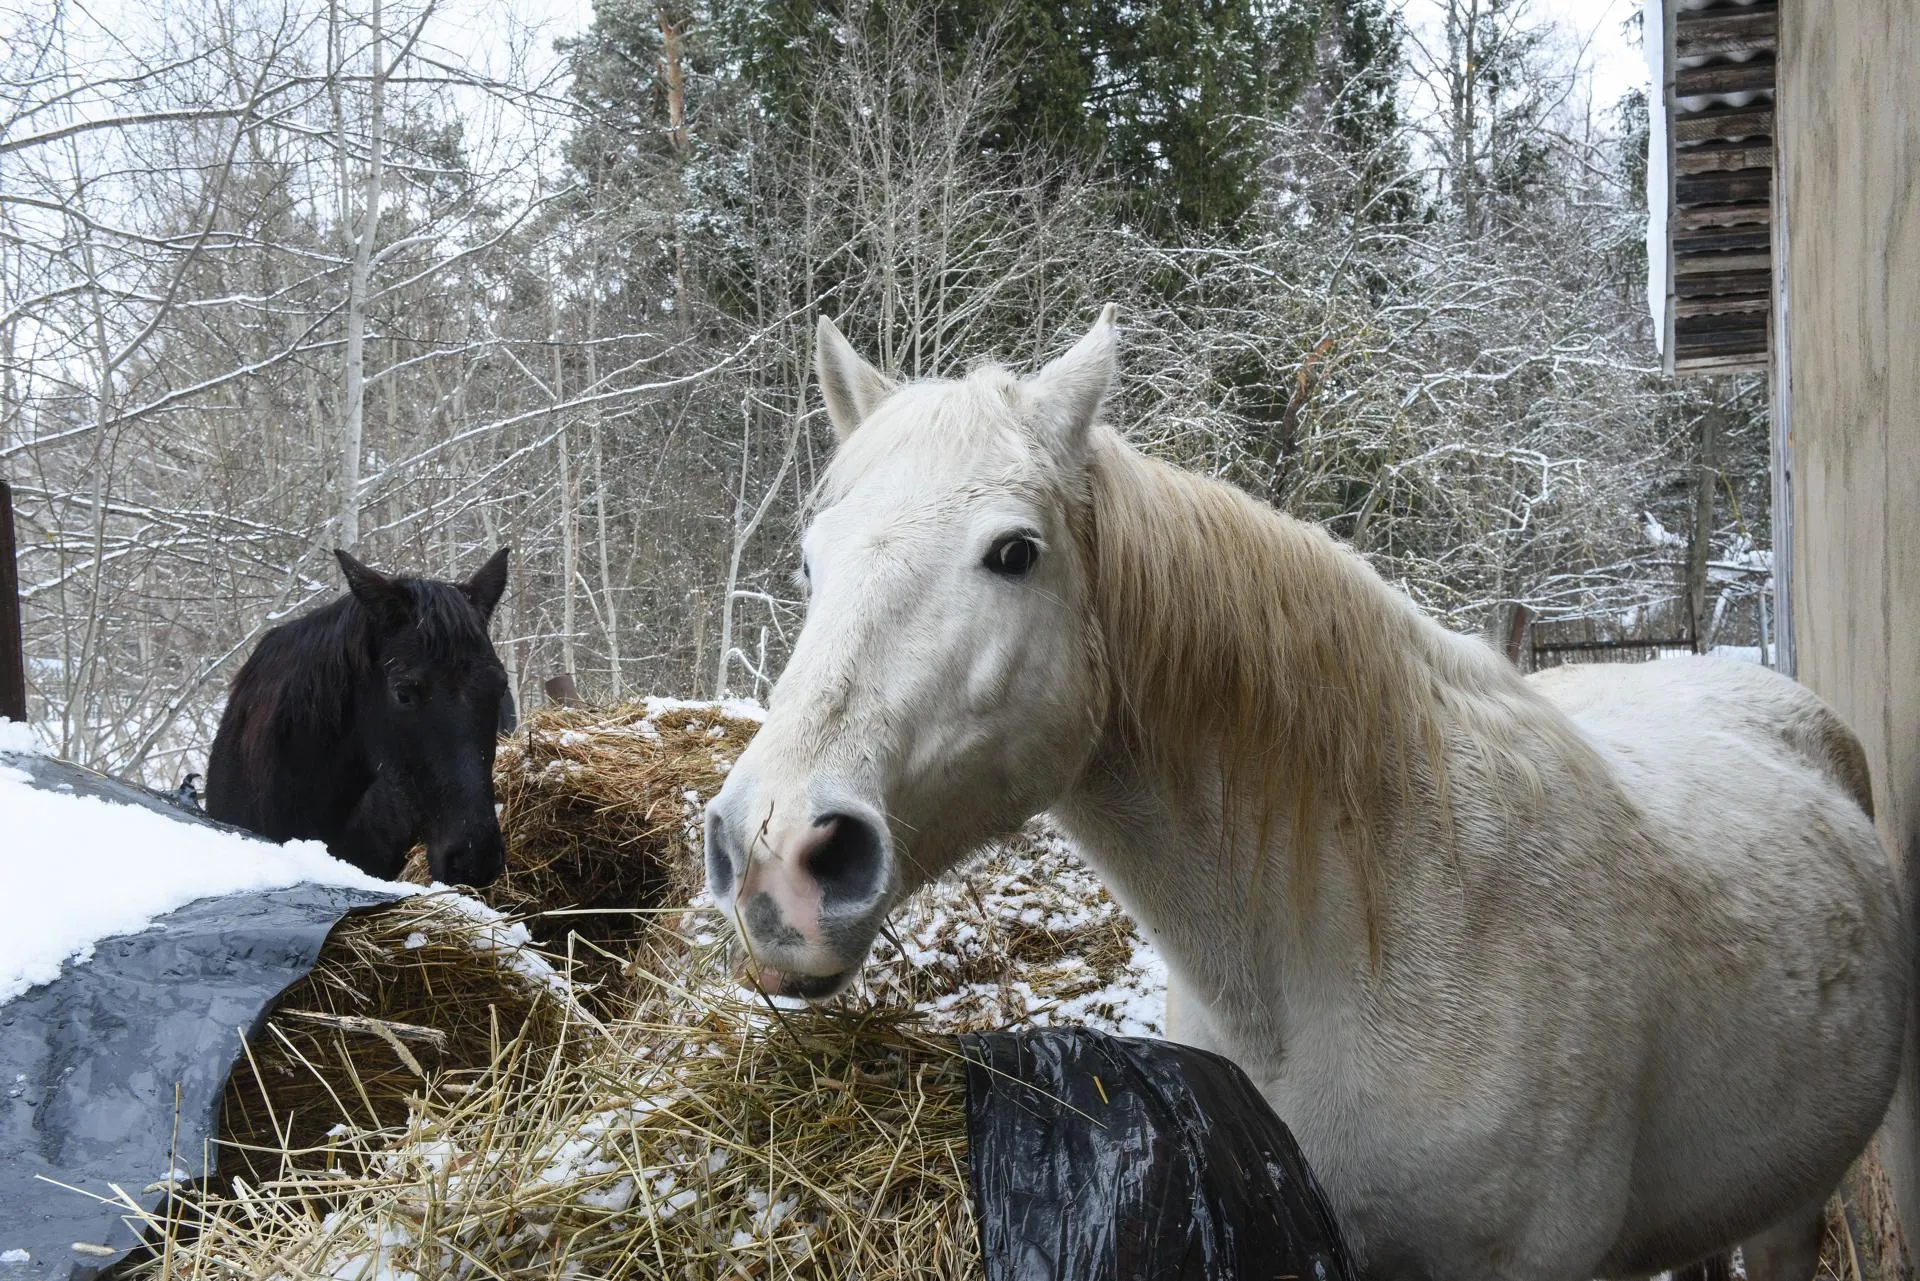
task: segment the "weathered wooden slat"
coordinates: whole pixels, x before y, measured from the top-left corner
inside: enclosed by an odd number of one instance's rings
[[[1677,208],[1671,213],[1670,226],[1684,230],[1708,227],[1720,227],[1750,224],[1771,224],[1771,206],[1768,202],[1736,205],[1711,205]]]
[[[1675,360],[1676,372],[1685,369],[1701,371],[1711,367],[1723,371],[1733,366],[1745,367],[1750,363],[1756,367],[1764,367],[1767,355],[1767,347],[1764,341],[1750,343],[1709,345],[1690,349],[1680,345],[1676,345]]]
[[[1736,63],[1714,63],[1676,70],[1674,77],[1674,94],[1678,98],[1773,89],[1775,82],[1776,65],[1771,58],[1756,57],[1748,61]]]
[[[1756,24],[1777,26],[1778,5],[1772,0],[1753,4],[1723,3],[1715,7],[1681,9],[1674,14],[1676,32],[1684,31],[1692,35],[1748,31]]]
[[[1768,326],[1767,312],[1742,312],[1675,318],[1675,356],[1721,354],[1765,349]]]
[[[1772,299],[1769,295],[1736,295],[1675,298],[1675,317],[1684,318],[1741,313],[1762,312],[1770,308]]]
[[[1674,168],[1677,175],[1754,168],[1771,168],[1773,161],[1773,147],[1770,139],[1765,141],[1718,141],[1676,148],[1674,152]]]
[[[1709,331],[1748,328],[1765,327],[1760,320],[1726,317],[1694,319],[1679,327],[1682,333],[1704,333]]]
[[[1767,335],[1764,328],[1701,334],[1684,337],[1676,336],[1675,361],[1731,356],[1763,357],[1767,350]]]
[[[1749,203],[1770,199],[1772,190],[1772,168],[1725,171],[1676,177],[1675,200],[1681,206],[1705,204]]]
[[[1770,251],[1771,229],[1762,225],[1727,229],[1713,228],[1682,232],[1678,230],[1671,232],[1676,258],[1697,254],[1749,249]]]
[[[1692,298],[1713,295],[1743,294],[1765,296],[1771,288],[1772,271],[1763,269],[1756,271],[1741,271],[1684,275],[1676,275],[1674,283],[1675,296]]]
[[[1775,116],[1772,105],[1756,103],[1745,107],[1717,107],[1695,112],[1676,112],[1673,118],[1673,136],[1676,143],[1696,142],[1720,139],[1772,137]]]
[[[1694,373],[1719,375],[1750,372],[1759,373],[1767,372],[1771,366],[1765,352],[1710,356],[1676,356],[1674,368],[1676,374]]]
[[[1772,271],[1771,254],[1764,252],[1745,252],[1741,253],[1713,253],[1681,255],[1676,253],[1674,267],[1675,275],[1745,271]]]
[[[1683,11],[1675,14],[1674,27],[1676,54],[1680,57],[1704,56],[1718,54],[1772,51],[1777,43],[1777,8],[1773,5],[1755,5],[1744,8]]]

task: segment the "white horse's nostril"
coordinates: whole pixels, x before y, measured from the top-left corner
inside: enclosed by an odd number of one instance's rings
[[[822,905],[827,908],[870,902],[884,886],[886,871],[884,841],[871,823],[851,815],[836,812],[816,819],[808,840],[799,853],[800,866],[820,885]]]
[[[733,891],[738,860],[738,847],[723,813],[710,805],[706,813],[704,846],[708,888],[711,895],[716,901],[725,901]]]

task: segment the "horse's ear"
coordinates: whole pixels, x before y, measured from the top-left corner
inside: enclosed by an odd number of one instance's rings
[[[860,356],[830,319],[822,315],[817,326],[814,364],[837,440],[844,443],[856,429],[896,388],[896,384]]]
[[[335,548],[335,555],[344,573],[351,593],[373,616],[384,630],[396,630],[411,620],[412,604],[406,591],[391,579],[360,562],[344,550]]]
[[[1027,385],[1028,401],[1045,425],[1053,429],[1072,447],[1079,447],[1097,416],[1115,375],[1117,342],[1116,331],[1117,308],[1111,302],[1104,307],[1093,328],[1068,351],[1044,367]]]
[[[461,590],[485,619],[490,619],[507,585],[509,549],[503,546],[465,583],[461,585]]]

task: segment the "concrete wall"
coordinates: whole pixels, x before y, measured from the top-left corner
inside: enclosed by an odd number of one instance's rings
[[[1786,218],[1784,352],[1792,456],[1794,617],[1799,678],[1834,703],[1863,741],[1872,763],[1879,825],[1889,849],[1908,870],[1909,899],[1920,884],[1920,0],[1781,0],[1778,160]],[[1920,1066],[1910,1027],[1908,1066],[1883,1149],[1910,1247],[1920,1254]]]

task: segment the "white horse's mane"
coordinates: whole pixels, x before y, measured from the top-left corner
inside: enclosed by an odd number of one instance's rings
[[[1313,886],[1312,860],[1329,840],[1347,849],[1370,901],[1380,875],[1374,855],[1410,814],[1447,814],[1449,739],[1469,738],[1475,755],[1539,790],[1526,748],[1545,732],[1578,757],[1590,756],[1558,716],[1486,647],[1448,633],[1382,580],[1360,555],[1315,525],[1286,516],[1233,486],[1144,455],[1107,424],[1093,426],[1085,454],[1070,460],[1020,413],[1021,381],[1000,365],[982,365],[959,380],[908,383],[887,398],[887,429],[858,431],[842,445],[821,487],[829,502],[876,462],[906,447],[931,470],[957,475],[985,453],[1021,458],[1002,483],[1047,494],[1065,513],[1086,570],[1095,659],[1106,676],[1109,735],[1181,792],[1195,762],[1215,762],[1222,768],[1225,805],[1253,807],[1260,849],[1222,851],[1224,860],[1263,859],[1284,846],[1302,874],[1292,879],[1303,900]],[[1229,813],[1222,832],[1245,830]]]
[[[1122,732],[1162,771],[1200,760],[1221,762],[1228,797],[1257,804],[1262,835],[1281,823],[1296,860],[1311,859],[1323,840],[1340,833],[1353,853],[1363,892],[1375,887],[1374,851],[1420,793],[1443,799],[1447,781],[1435,685],[1428,665],[1436,648],[1429,621],[1319,527],[1286,517],[1231,486],[1145,457],[1109,431],[1096,431],[1088,471],[1090,494],[1077,523]],[[1309,864],[1295,882],[1303,891],[1312,879]]]

